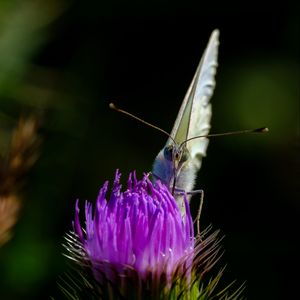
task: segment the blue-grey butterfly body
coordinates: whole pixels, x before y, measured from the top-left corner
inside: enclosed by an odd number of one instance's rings
[[[215,29],[212,33],[207,46],[202,57],[195,74],[186,94],[180,109],[170,136],[164,148],[158,154],[154,162],[153,169],[154,178],[159,179],[168,186],[171,192],[173,192],[178,202],[181,197],[175,191],[182,191],[189,192],[193,190],[197,173],[201,166],[202,157],[206,155],[206,151],[208,144],[208,139],[204,137],[195,139],[185,142],[188,139],[198,136],[204,136],[208,134],[210,129],[211,109],[210,99],[213,93],[215,85],[215,77],[217,65],[217,60],[219,40],[219,31]]]

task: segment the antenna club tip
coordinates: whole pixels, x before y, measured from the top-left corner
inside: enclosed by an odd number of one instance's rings
[[[109,108],[116,110],[117,110],[117,108],[114,103],[110,102],[112,103],[109,103]]]
[[[269,132],[269,131],[268,127],[261,127],[263,128],[259,128],[254,131],[260,133],[265,133]]]

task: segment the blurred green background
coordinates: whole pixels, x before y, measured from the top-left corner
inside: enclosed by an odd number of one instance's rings
[[[26,179],[23,210],[14,231],[14,238],[0,249],[0,299],[47,299],[58,294],[56,283],[67,267],[62,254],[63,234],[71,228],[75,199],[94,200],[104,180],[113,178],[116,167],[120,168],[125,178],[130,170],[136,169],[139,175],[150,170],[154,158],[165,142],[165,136],[107,108],[110,101],[170,132],[183,98],[213,28],[220,28],[220,50],[216,92],[212,100],[213,108],[212,132],[216,132],[268,126],[271,131],[266,135],[251,135],[217,138],[210,141],[208,153],[198,178],[198,187],[205,190],[202,227],[212,224],[226,235],[224,242],[225,253],[221,264],[228,264],[224,280],[247,281],[246,296],[250,299],[291,299],[298,279],[299,250],[297,246],[300,208],[299,185],[299,36],[298,6],[290,4],[281,8],[253,2],[242,3],[231,9],[215,2],[204,4],[199,1],[126,1],[42,1],[0,0],[0,145],[4,148],[20,115],[35,112],[42,117],[41,135],[43,139],[40,158]],[[194,199],[192,205],[196,211],[198,199]]]

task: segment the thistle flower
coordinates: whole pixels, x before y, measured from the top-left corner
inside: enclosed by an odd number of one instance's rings
[[[78,272],[79,278],[74,279],[74,274],[70,275],[68,286],[73,286],[75,281],[77,288],[68,289],[61,286],[64,293],[71,299],[81,299],[79,295],[83,290],[82,298],[97,299],[201,299],[209,299],[213,292],[222,274],[223,270],[212,280],[208,281],[206,287],[203,276],[214,266],[219,256],[219,243],[216,232],[207,237],[208,231],[203,232],[197,240],[194,238],[193,223],[187,199],[184,195],[185,215],[182,214],[168,188],[158,181],[154,186],[145,174],[141,180],[137,180],[135,173],[129,175],[126,191],[122,192],[120,181],[121,175],[117,170],[111,194],[108,198],[108,182],[105,182],[99,193],[94,209],[91,203],[86,200],[85,207],[85,226],[80,220],[79,200],[76,201],[75,218],[73,224],[73,232],[66,236],[67,243],[65,246],[69,252],[67,256],[78,263],[83,268]],[[219,293],[226,299],[226,291]]]
[[[109,202],[106,198],[108,183],[107,181],[101,189],[96,204],[94,214],[91,203],[87,202],[85,206],[86,229],[85,235],[80,226],[78,200],[76,206],[74,228],[91,262],[96,278],[101,282],[107,279],[112,281],[116,280],[114,272],[120,276],[124,275],[130,270],[134,270],[141,280],[145,281],[151,278],[152,281],[157,281],[164,275],[171,284],[172,273],[180,267],[185,274],[189,274],[185,270],[191,262],[194,246],[193,221],[186,201],[186,215],[182,217],[174,199],[165,186],[159,183],[154,187],[146,174],[141,181],[137,181],[135,173],[129,175],[126,192],[121,192],[120,179],[121,175],[117,170]],[[185,263],[181,263],[184,257]]]

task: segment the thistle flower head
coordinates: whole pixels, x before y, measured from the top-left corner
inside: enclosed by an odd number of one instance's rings
[[[166,187],[158,182],[155,188],[146,175],[139,182],[136,178],[135,173],[130,174],[127,184],[127,190],[122,193],[120,182],[121,175],[117,170],[109,201],[107,196],[108,182],[106,182],[101,189],[93,211],[92,203],[86,202],[85,207],[85,229],[83,230],[80,223],[78,200],[76,206],[74,228],[92,265],[95,276],[100,281],[107,279],[115,281],[115,276],[123,276],[130,270],[134,270],[142,280],[153,279],[159,279],[162,275],[170,279],[179,266],[184,274],[188,274],[187,270],[191,264],[194,246],[193,224],[188,204],[186,202],[186,215],[182,216],[175,200]],[[186,263],[182,264],[183,258]]]
[[[184,194],[185,213],[183,216],[174,198],[166,186],[157,181],[154,186],[145,174],[141,180],[137,180],[134,172],[130,174],[127,183],[127,189],[122,192],[120,181],[121,174],[117,170],[111,193],[108,192],[108,182],[105,182],[100,191],[94,207],[90,202],[86,201],[85,206],[85,223],[80,221],[79,201],[76,202],[75,217],[73,224],[73,232],[67,234],[65,246],[69,253],[68,257],[77,262],[82,268],[76,272],[69,273],[67,282],[60,288],[69,299],[187,299],[237,299],[242,291],[242,287],[229,297],[227,288],[215,294],[215,290],[224,270],[221,270],[214,279],[206,280],[206,273],[210,271],[220,257],[218,231],[209,234],[210,228],[200,233],[194,239],[193,223],[187,199]]]

